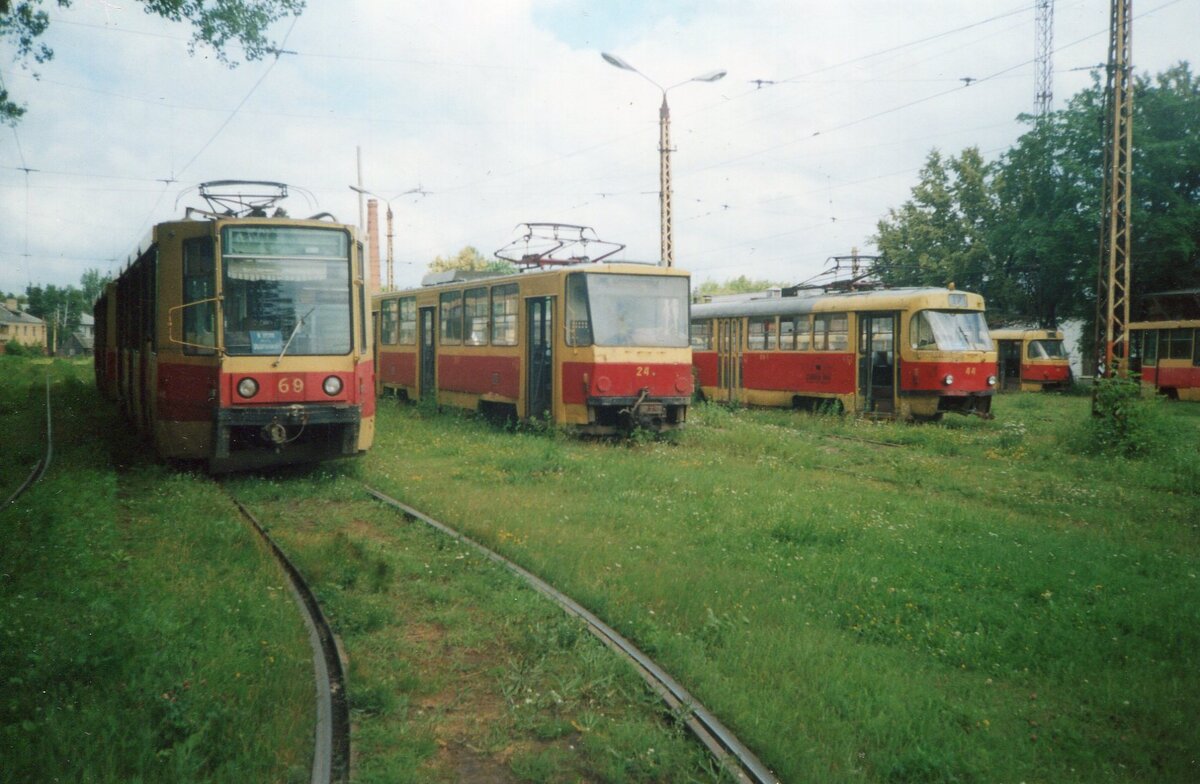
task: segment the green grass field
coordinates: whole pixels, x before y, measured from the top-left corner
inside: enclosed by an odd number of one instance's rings
[[[1200,457],[1200,407],[1176,403],[1155,412],[1169,426],[1170,440],[1139,461],[1081,454],[1089,416],[1088,397],[1015,394],[997,399],[995,421],[955,418],[931,427],[699,406],[686,433],[669,442],[617,444],[497,430],[479,421],[384,403],[378,441],[363,470],[385,490],[484,541],[570,593],[658,658],[787,781],[1191,781],[1199,778],[1200,636]]]

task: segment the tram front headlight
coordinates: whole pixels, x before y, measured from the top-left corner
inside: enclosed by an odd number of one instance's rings
[[[996,386],[997,382],[997,377],[994,375],[988,375],[987,382],[988,386],[992,387]]]
[[[333,396],[337,395],[342,391],[343,385],[342,380],[337,376],[329,376],[324,379],[323,386],[323,391],[329,396]]]
[[[951,374],[946,374],[943,379],[943,384],[950,387],[954,382],[954,376]]]
[[[248,377],[244,377],[238,383],[236,388],[239,395],[244,398],[251,398],[255,396],[259,389],[259,385],[255,379]]]

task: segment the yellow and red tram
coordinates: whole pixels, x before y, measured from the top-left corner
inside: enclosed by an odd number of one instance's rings
[[[1129,327],[1132,354],[1135,361],[1133,369],[1140,372],[1142,384],[1172,399],[1193,401],[1200,400],[1200,351],[1196,346],[1196,337],[1200,332],[1200,319],[1130,322]]]
[[[287,194],[283,184],[218,182],[201,185],[201,195],[210,199],[220,186],[274,186],[281,190],[265,202],[251,203],[243,213],[190,210],[184,220],[156,224],[134,260],[96,302],[96,374],[99,388],[119,402],[122,412],[163,458],[206,460],[213,471],[236,470],[359,455],[373,443],[375,401],[371,339],[363,272],[353,228],[320,216],[304,220],[266,216],[264,207]]]
[[[996,353],[986,326],[982,296],[937,287],[836,292],[802,290],[794,296],[776,296],[692,305],[691,346],[701,389],[706,399],[760,406],[811,408],[827,405],[845,411],[905,419],[937,419],[946,411],[988,417],[996,383]]]
[[[683,425],[693,390],[688,332],[689,275],[676,269],[632,263],[595,263],[526,271],[518,274],[437,281],[417,289],[383,294],[375,297],[378,387],[380,391],[522,420],[544,420],[586,434],[611,435],[638,427],[661,432]]]
[[[1073,381],[1063,333],[1057,330],[1013,328],[991,329],[991,337],[997,349],[999,386],[1001,390],[1038,391],[1068,389]]]

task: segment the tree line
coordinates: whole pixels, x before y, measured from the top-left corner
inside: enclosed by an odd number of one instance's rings
[[[1098,268],[1104,159],[1103,152],[1104,89],[1094,72],[1092,86],[1072,97],[1065,108],[1039,117],[1021,116],[1030,129],[993,163],[986,163],[976,146],[949,157],[935,149],[929,153],[910,198],[880,221],[874,240],[881,254],[874,273],[887,285],[947,285],[984,294],[992,322],[1023,322],[1051,328],[1072,317],[1093,321]],[[1131,231],[1131,299],[1137,319],[1139,298],[1145,294],[1200,286],[1200,81],[1185,61],[1157,75],[1134,78]]]

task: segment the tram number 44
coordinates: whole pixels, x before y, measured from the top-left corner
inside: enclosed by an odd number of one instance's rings
[[[973,376],[977,375],[978,368],[972,367],[965,367],[963,370],[963,374],[966,376]]]
[[[293,378],[285,377],[280,377],[277,383],[277,389],[280,394],[290,394],[292,393],[299,394],[303,392],[305,386],[303,378],[297,377]]]

